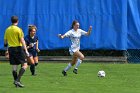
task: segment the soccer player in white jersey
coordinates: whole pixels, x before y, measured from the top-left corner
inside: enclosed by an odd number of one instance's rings
[[[62,39],[66,37],[69,37],[71,41],[71,45],[69,49],[70,55],[72,55],[72,62],[70,62],[66,68],[62,71],[62,74],[65,76],[67,76],[67,72],[74,64],[75,66],[73,72],[73,73],[78,74],[78,68],[84,58],[84,55],[79,51],[80,49],[80,39],[82,35],[90,35],[92,28],[92,26],[90,26],[88,32],[85,31],[81,29],[79,29],[79,22],[75,20],[74,20],[72,24],[71,30],[70,30],[63,35],[59,34],[57,35]]]

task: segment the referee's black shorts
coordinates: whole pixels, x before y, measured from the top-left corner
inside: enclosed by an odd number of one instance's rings
[[[9,60],[11,65],[17,65],[21,64],[26,63],[25,58],[25,53],[22,47],[20,46],[16,47],[10,47],[8,48],[9,54]]]

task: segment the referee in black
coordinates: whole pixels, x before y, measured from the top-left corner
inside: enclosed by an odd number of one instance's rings
[[[26,45],[24,39],[24,35],[22,29],[21,29],[17,26],[18,24],[18,17],[16,16],[12,16],[11,19],[12,24],[6,29],[4,37],[4,45],[7,49],[8,46],[9,57],[10,65],[12,65],[12,73],[14,78],[14,82],[13,84],[17,87],[24,87],[23,83],[22,85],[20,81],[20,80],[25,71],[27,67],[28,66],[26,61],[25,60],[25,53],[27,57],[29,54],[27,50]],[[21,70],[20,68],[19,73],[17,73],[18,67],[18,65],[22,64],[20,65],[22,65]]]

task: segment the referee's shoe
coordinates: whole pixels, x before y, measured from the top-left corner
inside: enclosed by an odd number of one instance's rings
[[[17,87],[22,87],[20,88],[24,87],[23,83],[22,85],[21,82],[16,81],[15,80],[13,84]]]

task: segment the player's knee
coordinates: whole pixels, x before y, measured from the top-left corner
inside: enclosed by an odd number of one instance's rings
[[[34,60],[31,56],[30,58],[27,59],[29,60],[27,60],[30,65],[35,64]]]
[[[83,60],[85,58],[83,54],[80,58],[80,60]]]
[[[35,62],[35,66],[39,65],[38,64],[38,62]]]

